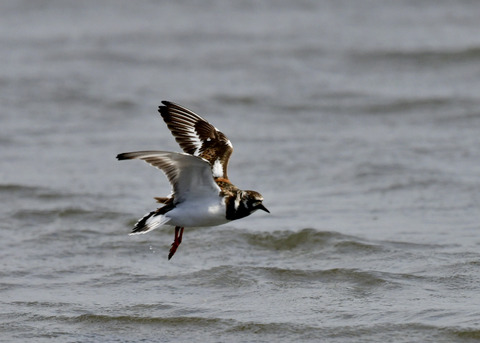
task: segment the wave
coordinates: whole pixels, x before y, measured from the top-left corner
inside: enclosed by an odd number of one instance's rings
[[[294,341],[313,342],[325,340],[332,342],[384,342],[388,341],[403,342],[422,341],[455,342],[477,341],[480,337],[480,330],[476,328],[429,324],[415,322],[393,323],[386,319],[379,323],[352,324],[350,320],[340,320],[336,323],[324,323],[320,320],[308,320],[304,323],[298,323],[275,321],[268,318],[261,320],[243,320],[196,315],[192,316],[176,315],[168,315],[154,316],[129,314],[127,309],[127,313],[117,315],[89,313],[77,315],[45,315],[41,314],[29,315],[25,313],[22,320],[9,328],[16,338],[33,338],[58,339],[76,341],[137,341],[172,342],[189,340],[198,341],[211,341],[214,336],[216,341]],[[48,329],[55,325],[62,325],[61,330],[53,332],[45,330],[45,323]],[[149,313],[147,306],[143,311]],[[14,323],[5,323],[4,327]],[[55,303],[52,308],[59,307]],[[123,309],[115,309],[121,313]]]
[[[244,232],[243,235],[251,245],[273,250],[289,250],[304,246],[310,246],[314,245],[318,247],[328,244],[332,239],[339,238],[341,234],[333,232],[321,232],[310,228],[306,228],[297,232],[287,231],[280,231],[260,233],[248,232]]]
[[[231,288],[231,287],[240,288],[248,287],[257,284],[258,280],[258,275],[255,275],[255,269],[248,267],[241,267],[230,265],[222,265],[224,266],[219,266],[194,272],[183,276],[194,284],[199,286],[220,288],[224,287]]]
[[[43,201],[48,200],[61,200],[70,198],[87,197],[92,196],[87,194],[79,194],[67,193],[46,187],[27,185],[17,184],[14,183],[10,184],[0,184],[0,195],[9,196],[13,196],[23,198],[31,198],[38,199]]]
[[[305,228],[298,231],[279,231],[259,233],[253,232],[243,232],[242,235],[250,245],[270,250],[286,250],[305,249],[310,250],[311,248],[320,249],[327,247],[334,247],[346,251],[380,251],[381,247],[375,244],[366,242],[357,237],[345,235],[337,232],[325,231],[319,231],[312,228]]]
[[[288,338],[288,340],[313,341],[320,339],[332,339],[336,342],[366,340],[374,342],[391,341],[401,342],[420,341],[433,339],[441,342],[463,340],[478,340],[480,336],[480,330],[473,327],[463,327],[443,325],[435,325],[417,322],[393,323],[380,323],[349,325],[349,321],[340,321],[337,325],[309,322],[301,324],[289,322],[273,321],[244,321],[236,319],[203,316],[173,315],[152,316],[129,314],[129,310],[125,309],[126,314],[115,315],[90,313],[78,315],[35,315],[29,319],[37,323],[54,322],[63,322],[70,325],[87,325],[90,330],[95,327],[102,330],[96,334],[99,334],[106,329],[113,334],[112,328],[118,333],[133,326],[138,329],[155,327],[156,334],[184,328],[186,331],[181,330],[176,336],[194,335],[198,338],[205,334],[205,329],[208,328],[209,335],[214,334],[218,339],[227,340],[234,338],[250,340],[261,337],[262,340]],[[152,308],[146,305],[146,307],[138,306],[138,310],[147,313],[152,310],[159,310],[158,304]],[[52,308],[59,306],[55,303]],[[127,332],[123,334],[128,336]]]
[[[67,208],[44,209],[32,209],[24,210],[24,209],[16,211],[11,216],[21,218],[26,221],[32,221],[46,222],[54,220],[58,218],[69,219],[96,220],[115,219],[121,214],[111,211],[91,210],[73,207],[65,207]]]
[[[307,270],[276,268],[261,268],[264,275],[270,280],[283,281],[287,281],[299,283],[309,283],[313,281],[330,282],[335,283],[344,282],[366,286],[376,286],[384,284],[386,282],[385,278],[380,275],[376,272],[363,271],[355,269],[337,268],[321,270]]]
[[[182,280],[195,286],[219,288],[242,288],[255,287],[259,283],[267,282],[281,286],[293,287],[293,285],[323,283],[343,284],[354,285],[358,291],[371,289],[373,287],[387,286],[390,287],[395,286],[404,277],[397,275],[383,272],[369,271],[364,271],[353,268],[308,269],[292,269],[277,267],[253,266],[243,266],[223,265],[187,274],[182,276]]]
[[[35,194],[40,191],[45,189],[39,187],[16,184],[0,184],[0,193],[19,194]]]
[[[478,329],[447,329],[449,330],[444,330],[450,333],[452,335],[462,339],[474,340],[476,341],[480,340],[480,330]]]
[[[85,314],[66,319],[71,322],[77,323],[98,324],[111,323],[113,322],[119,324],[123,323],[138,324],[158,324],[178,326],[209,326],[221,324],[224,324],[224,320],[217,318],[207,318],[195,316],[175,316],[155,317],[124,315],[120,315],[116,316],[99,314]]]
[[[476,46],[466,47],[467,48],[436,50],[432,49],[402,50],[379,50],[355,52],[349,56],[357,62],[363,62],[374,63],[380,61],[386,61],[412,63],[427,65],[433,67],[437,67],[441,64],[447,63],[464,64],[467,62],[471,62],[478,63],[480,60],[480,47]]]
[[[218,94],[213,97],[215,101],[221,103],[219,104],[234,105],[253,105],[257,103],[261,103],[263,97],[257,96],[253,94],[235,95],[231,94]]]
[[[386,115],[391,114],[393,115],[404,114],[416,115],[411,119],[419,121],[424,120],[418,117],[419,112],[432,114],[432,119],[435,123],[442,124],[444,121],[460,119],[465,120],[475,120],[478,114],[474,109],[478,107],[478,100],[469,97],[447,96],[428,96],[410,97],[406,98],[402,97],[395,97],[377,98],[373,99],[367,95],[361,96],[357,96],[342,106],[347,113],[353,113],[357,116],[361,114],[369,115],[373,116],[378,115]],[[458,109],[470,108],[472,112],[467,114]],[[327,108],[333,105],[326,105]]]
[[[361,100],[354,104],[352,104],[357,110],[361,109],[362,113],[366,113],[374,115],[376,114],[401,113],[412,113],[416,114],[420,111],[431,111],[429,112],[439,111],[445,108],[453,109],[470,104],[472,101],[468,99],[462,99],[446,97],[422,97],[420,98],[398,98],[386,99],[380,102],[372,103],[369,101]]]
[[[202,331],[207,327],[210,336],[213,332],[217,338],[223,341],[222,337],[227,341],[233,337],[238,337],[245,336],[248,340],[252,339],[252,333],[257,337],[260,333],[263,339],[268,336],[277,337],[296,337],[313,338],[322,337],[321,333],[316,326],[301,324],[278,322],[271,322],[241,321],[233,319],[227,319],[214,317],[190,316],[146,316],[124,315],[115,316],[98,314],[86,314],[69,318],[62,317],[64,321],[74,324],[101,325],[116,326],[123,327],[131,325],[152,325],[161,330],[165,330],[183,328],[188,328],[188,332],[195,336],[197,341],[201,336]]]

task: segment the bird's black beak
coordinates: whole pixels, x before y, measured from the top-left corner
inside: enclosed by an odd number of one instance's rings
[[[256,205],[256,209],[260,209],[268,213],[270,213],[270,212],[263,204],[259,204],[257,207]]]

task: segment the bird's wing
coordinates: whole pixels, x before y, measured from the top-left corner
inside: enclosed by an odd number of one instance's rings
[[[208,161],[203,158],[183,153],[179,153],[162,151],[141,151],[137,152],[128,152],[117,155],[117,159],[121,160],[130,159],[140,159],[162,170],[167,177],[173,188],[173,195],[175,203],[182,202],[188,197],[202,197],[212,195],[218,195],[221,190],[214,180],[212,173],[212,169]]]
[[[227,171],[227,167],[229,159],[233,151],[233,147],[229,139],[221,132],[203,118],[186,108],[171,102],[166,101],[162,101],[163,106],[159,106],[159,112],[178,143],[185,153],[203,158],[210,163],[214,178],[223,178],[228,180]]]

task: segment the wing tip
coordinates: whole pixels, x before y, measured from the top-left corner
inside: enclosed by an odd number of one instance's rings
[[[121,153],[116,156],[117,160],[122,160],[131,159],[131,157],[129,157],[129,153]]]
[[[164,105],[160,105],[158,108],[158,111],[164,120],[168,120],[170,118],[170,114],[168,109],[173,105],[173,103],[169,101],[164,100],[160,102]]]

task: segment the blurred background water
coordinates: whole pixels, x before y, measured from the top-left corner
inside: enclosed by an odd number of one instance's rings
[[[480,133],[480,3],[476,1],[325,1],[105,1],[5,0],[0,3],[0,257],[0,340],[7,342],[127,342],[134,341],[271,342],[464,342],[480,340]],[[229,136],[235,147],[229,170],[230,179],[241,188],[261,191],[272,214],[256,213],[248,218],[219,227],[186,229],[183,242],[172,261],[166,260],[174,229],[161,230],[133,238],[127,235],[138,218],[156,206],[152,197],[167,195],[171,189],[163,174],[141,162],[117,162],[114,157],[120,152],[146,149],[179,150],[156,110],[161,100],[173,100],[198,112]]]

